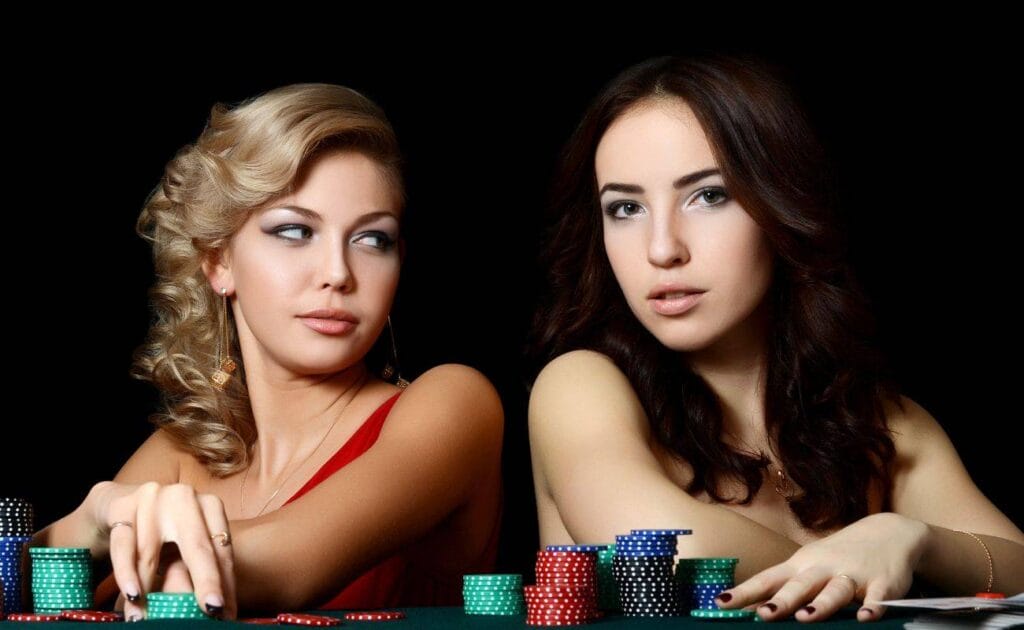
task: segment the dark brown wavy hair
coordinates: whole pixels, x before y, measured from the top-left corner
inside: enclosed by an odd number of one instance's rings
[[[693,466],[695,476],[685,489],[689,494],[703,490],[718,502],[749,503],[760,489],[768,459],[742,453],[722,442],[722,410],[708,384],[642,326],[629,309],[603,247],[601,215],[594,164],[597,144],[612,122],[641,100],[682,98],[701,123],[728,191],[763,230],[775,253],[778,267],[766,299],[771,306],[766,403],[767,432],[789,475],[804,491],[789,506],[805,527],[822,531],[868,515],[868,487],[878,481],[887,510],[894,448],[883,411],[885,398],[901,404],[891,369],[875,346],[875,324],[867,298],[849,264],[834,176],[798,100],[787,86],[783,69],[757,57],[709,52],[683,58],[665,55],[630,66],[608,83],[589,107],[562,152],[549,194],[549,217],[540,264],[547,274],[542,307],[537,310],[528,351],[533,375],[552,358],[575,349],[590,349],[607,355],[628,377],[646,411],[655,440]],[[722,496],[717,483],[727,477],[744,482],[747,491],[744,498]]]

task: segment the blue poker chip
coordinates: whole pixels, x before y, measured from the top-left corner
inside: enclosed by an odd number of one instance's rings
[[[727,584],[698,584],[696,585],[691,585],[690,592],[697,593],[714,592],[719,593],[732,587],[735,585]]]
[[[634,543],[622,543],[617,546],[616,553],[624,551],[641,550],[667,550],[676,551],[676,545],[662,544]]]
[[[570,552],[594,553],[605,550],[609,547],[606,545],[548,545],[545,551]]]
[[[634,536],[655,537],[674,537],[682,535],[692,535],[692,529],[666,529],[662,530],[654,529],[633,529],[630,534]]]
[[[639,558],[656,558],[660,557],[667,558],[671,558],[673,554],[671,552],[647,551],[632,551],[620,554],[624,557]]]

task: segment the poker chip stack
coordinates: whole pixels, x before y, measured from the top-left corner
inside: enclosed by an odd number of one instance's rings
[[[58,614],[65,610],[88,609],[93,607],[92,574],[90,553],[89,548],[31,547],[29,551],[32,563],[32,591],[36,614]]]
[[[181,593],[154,592],[146,594],[147,619],[180,619],[197,620],[210,619],[199,606],[194,593]]]
[[[0,582],[3,586],[0,598],[0,619],[3,613],[17,613],[24,610],[21,591],[22,575],[21,559],[24,546],[29,540],[34,530],[34,510],[31,504],[21,498],[0,498]]]
[[[719,609],[714,600],[720,593],[734,586],[734,571],[738,562],[738,558],[682,558],[677,562],[675,575],[680,588],[681,595],[691,609],[690,613],[691,617],[718,619],[752,619],[756,614],[752,611]]]
[[[618,586],[623,615],[634,617],[651,617],[682,616],[686,610],[673,571],[674,559],[677,549],[677,536],[690,534],[691,530],[633,530],[630,534],[616,536],[615,554],[612,561],[613,574]]]
[[[528,609],[527,625],[582,625],[599,616],[597,605],[597,553],[601,546],[550,546],[546,551],[537,551],[536,574],[536,585],[524,587],[524,595]]]
[[[597,552],[597,571],[598,605],[599,609],[607,611],[617,611],[621,610],[620,598],[617,584],[613,572],[613,560],[615,553],[615,544],[605,546]]]
[[[487,615],[504,616],[519,615],[526,612],[525,604],[522,592],[522,576],[518,574],[468,574],[463,576],[463,588],[464,610],[465,614],[474,615]]]

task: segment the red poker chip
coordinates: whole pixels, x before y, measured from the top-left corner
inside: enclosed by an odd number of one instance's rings
[[[351,621],[384,621],[405,619],[406,615],[402,612],[398,611],[367,611],[363,612],[351,612],[344,615],[345,619]]]
[[[337,618],[325,616],[297,613],[282,613],[277,616],[277,622],[290,625],[315,626],[332,626],[341,625],[341,620]]]
[[[122,620],[122,616],[117,613],[106,611],[80,610],[65,610],[60,615],[61,619],[68,620],[90,622],[118,622]]]
[[[241,619],[237,620],[241,623],[244,623],[258,625],[276,625],[279,623],[277,618],[248,618],[246,619]]]
[[[1005,599],[1006,595],[1002,593],[994,592],[980,592],[976,593],[975,597],[979,598],[992,599]]]
[[[6,619],[9,621],[30,622],[40,622],[59,621],[62,617],[57,614],[16,613],[8,614]]]

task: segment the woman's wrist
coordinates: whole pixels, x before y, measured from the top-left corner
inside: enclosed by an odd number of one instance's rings
[[[885,520],[887,529],[896,528],[908,543],[907,553],[911,568],[916,571],[922,568],[926,563],[929,556],[934,554],[935,538],[935,531],[929,524],[897,513],[889,512],[873,515]]]
[[[109,505],[119,484],[112,481],[102,481],[95,484],[90,490],[85,500],[76,511],[80,511],[83,521],[82,526],[88,530],[91,541],[88,546],[95,552],[105,553],[109,540],[108,524],[106,517]]]

